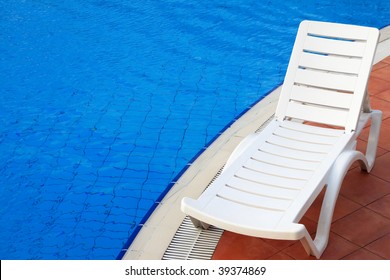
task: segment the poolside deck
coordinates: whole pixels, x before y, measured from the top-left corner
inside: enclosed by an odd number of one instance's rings
[[[178,180],[157,207],[146,223],[140,226],[140,231],[128,249],[123,250],[123,259],[141,260],[154,259],[198,259],[198,252],[202,252],[202,259],[314,259],[305,253],[299,241],[282,241],[248,237],[224,231],[221,237],[217,234],[213,237],[208,236],[199,243],[199,239],[206,231],[196,230],[179,209],[182,197],[198,197],[221,169],[232,151],[245,136],[260,129],[274,113],[280,91],[279,87],[254,106],[235,122],[208,147],[204,151]],[[352,166],[344,181],[336,206],[328,246],[321,259],[390,259],[390,172],[388,172],[390,164],[390,26],[381,30],[381,35],[369,84],[372,108],[382,110],[383,118],[376,163],[374,168],[370,174],[362,173],[357,165]],[[306,225],[311,233],[315,233],[322,197],[322,193],[301,221]],[[358,141],[358,149],[365,150],[369,128],[367,126]],[[169,251],[174,253],[170,256],[165,255]],[[209,251],[205,256],[205,246]]]
[[[374,66],[369,83],[369,88],[372,108],[381,110],[383,114],[381,133],[375,166],[370,174],[361,171],[357,165],[352,166],[344,180],[336,206],[332,224],[329,243],[321,259],[363,259],[367,260],[390,259],[390,116],[390,56]],[[212,259],[270,259],[274,260],[311,259],[316,258],[307,255],[299,241],[288,241],[270,240],[239,235],[225,231],[218,244]],[[323,195],[320,195],[300,222],[306,225],[311,233],[315,233]],[[358,149],[364,151],[367,141],[369,128],[367,126],[358,141]]]

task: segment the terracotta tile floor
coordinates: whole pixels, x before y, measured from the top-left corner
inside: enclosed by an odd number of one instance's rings
[[[370,174],[362,172],[356,164],[351,167],[342,185],[336,206],[328,246],[320,259],[362,259],[367,260],[390,259],[390,56],[374,66],[369,83],[369,89],[372,108],[382,110],[383,116],[379,144],[375,166]],[[308,256],[299,241],[289,241],[273,240],[244,236],[224,231],[212,259],[276,259],[280,260],[299,259],[316,259],[312,256]],[[306,225],[311,234],[315,233],[323,195],[322,192],[303,218],[301,222]],[[359,138],[358,149],[363,151],[366,145],[369,128],[367,126]]]

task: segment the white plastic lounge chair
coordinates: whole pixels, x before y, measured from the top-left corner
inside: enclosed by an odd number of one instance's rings
[[[182,201],[182,211],[190,216],[195,226],[206,228],[211,224],[226,230],[246,235],[274,239],[301,240],[306,252],[320,258],[327,244],[334,208],[341,184],[348,169],[354,161],[359,161],[362,169],[368,172],[373,168],[381,121],[381,112],[370,109],[366,89],[379,34],[378,30],[373,28],[340,24],[309,21],[303,21],[299,28],[274,118],[261,133],[250,135],[242,141],[232,154],[219,177],[211,184],[197,200],[185,197]],[[304,225],[298,223],[309,207],[325,186],[326,190],[321,210],[315,239],[313,240]],[[356,150],[356,139],[370,118],[371,124],[368,145],[365,155]]]

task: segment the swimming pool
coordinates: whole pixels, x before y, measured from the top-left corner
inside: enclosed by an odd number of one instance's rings
[[[173,0],[153,1],[89,0],[49,1],[0,0],[0,88],[2,96],[0,105],[0,259],[114,259],[142,220],[188,163],[230,122],[282,81],[299,21],[304,19],[325,20],[381,27],[389,23],[390,1],[297,1],[287,4],[283,1],[195,1]]]

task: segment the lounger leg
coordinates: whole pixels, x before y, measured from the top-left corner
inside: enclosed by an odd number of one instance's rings
[[[319,254],[317,258],[322,254],[326,247],[328,242],[331,224],[334,210],[337,199],[341,185],[346,174],[349,168],[354,161],[359,161],[361,165],[368,169],[368,164],[364,155],[360,151],[350,150],[352,151],[347,151],[340,155],[332,169],[329,178],[330,178],[327,186],[322,206],[318,223],[316,236],[314,240],[314,244]]]
[[[190,217],[190,219],[193,224],[196,228],[208,229],[210,225],[196,219],[192,217]]]
[[[373,110],[371,113],[371,118],[372,118],[370,130],[367,147],[366,152],[366,156],[368,164],[368,168],[365,170],[369,173],[373,167],[376,155],[378,140],[379,142],[380,129],[382,117],[382,112],[378,110]]]
[[[306,230],[304,238],[303,237],[300,241],[303,246],[305,250],[308,255],[312,255],[319,259],[322,253],[323,252],[319,250],[310,235]]]
[[[332,169],[329,175],[329,181],[326,190],[321,210],[317,228],[317,234],[312,245],[310,236],[302,240],[303,245],[308,252],[318,258],[321,256],[327,245],[329,237],[330,230],[334,209],[342,182],[349,168],[354,161],[359,161],[361,168],[369,173],[374,164],[379,137],[382,114],[381,111],[377,111],[373,110],[371,113],[372,120],[368,142],[367,148],[365,157],[361,152],[354,150],[347,151],[340,155]]]

